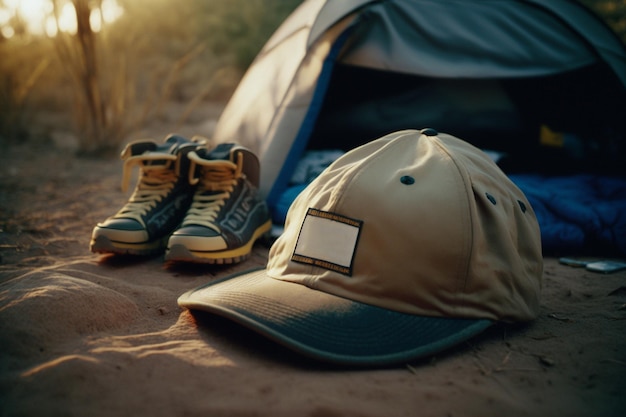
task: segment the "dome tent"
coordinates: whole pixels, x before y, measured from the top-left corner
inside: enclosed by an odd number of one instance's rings
[[[257,152],[261,161],[261,189],[273,209],[289,185],[299,159],[307,149],[349,149],[398,129],[430,127],[450,133],[485,149],[491,149],[511,156],[510,169],[569,165],[581,170],[625,170],[626,106],[626,52],[622,43],[609,28],[587,9],[574,1],[564,0],[306,0],[275,31],[248,70],[219,119],[213,138],[218,142],[237,142]],[[577,138],[578,153],[567,148],[567,138]]]

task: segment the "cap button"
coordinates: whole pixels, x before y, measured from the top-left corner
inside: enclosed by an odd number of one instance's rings
[[[421,130],[421,133],[427,136],[436,136],[438,135],[438,131],[432,128],[425,128]]]

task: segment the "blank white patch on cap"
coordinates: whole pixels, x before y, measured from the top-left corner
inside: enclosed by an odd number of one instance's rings
[[[334,213],[309,208],[302,225],[291,261],[309,264],[348,275],[352,275],[352,265],[361,229],[363,222]]]

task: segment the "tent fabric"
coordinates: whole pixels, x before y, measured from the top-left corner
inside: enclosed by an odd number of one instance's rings
[[[390,10],[401,11],[402,20],[393,20],[383,15],[386,33],[395,33],[394,39],[402,38],[408,33],[417,40],[421,37],[426,40],[433,39],[437,44],[433,50],[435,59],[441,52],[441,45],[453,50],[454,56],[467,48],[477,49],[467,57],[469,62],[481,62],[481,57],[490,56],[483,51],[492,48],[495,56],[502,56],[502,47],[508,46],[523,54],[517,58],[535,65],[542,65],[543,59],[537,55],[530,57],[529,52],[542,51],[548,58],[568,51],[570,55],[555,63],[573,68],[582,64],[575,56],[587,61],[589,55],[598,54],[615,69],[622,82],[626,85],[626,66],[623,47],[611,31],[585,8],[574,1],[530,0],[523,1],[473,0],[432,0],[410,1],[382,1],[385,7],[390,6]],[[373,0],[333,1],[325,0],[311,29],[307,48],[312,46],[322,33],[350,12],[377,1]],[[406,15],[412,18],[409,30],[396,29],[399,23],[406,22]],[[579,38],[575,44],[562,42],[574,34]],[[497,60],[489,63],[497,68],[506,63]],[[407,42],[407,51],[412,51],[411,44]],[[420,28],[419,32],[411,31],[416,26]],[[467,73],[458,72],[460,76],[467,77]],[[371,60],[366,56],[363,62],[367,63]],[[441,41],[440,35],[449,38]],[[444,64],[444,72],[450,66]],[[417,14],[424,16],[415,20]],[[478,76],[482,77],[484,73],[479,71]],[[451,39],[452,43],[442,43]],[[508,65],[509,70],[517,70]],[[587,45],[581,48],[581,42]],[[563,45],[565,50],[558,50]]]
[[[579,43],[571,42],[572,32],[566,25],[554,25],[552,16],[538,11],[531,6],[521,7],[518,3],[503,1],[475,1],[459,6],[451,2],[432,0],[419,2],[421,7],[415,7],[415,0],[376,3],[359,15],[360,22],[355,40],[346,51],[342,62],[348,64],[435,77],[459,77],[466,78],[509,77],[543,75],[574,69],[591,64],[595,59],[593,51]],[[419,53],[415,53],[415,45],[419,45]]]
[[[511,152],[527,147],[532,156],[539,124],[548,122],[554,128],[597,140],[589,149],[602,149],[601,157],[614,158],[620,154],[626,128],[623,116],[626,105],[626,53],[619,39],[596,17],[578,3],[563,0],[306,0],[277,30],[253,62],[218,121],[214,136],[216,142],[237,142],[256,152],[261,160],[261,190],[272,209],[280,200],[299,158],[309,145],[324,140],[333,148],[368,141],[393,129],[432,127],[471,141],[485,137],[485,142],[476,145],[501,145]]]

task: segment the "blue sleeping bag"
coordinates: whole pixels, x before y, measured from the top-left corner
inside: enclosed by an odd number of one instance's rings
[[[601,253],[606,254],[626,255],[626,178],[591,175],[551,176],[528,174],[509,175],[512,180],[526,195],[536,213],[541,230],[543,250],[547,254]]]

